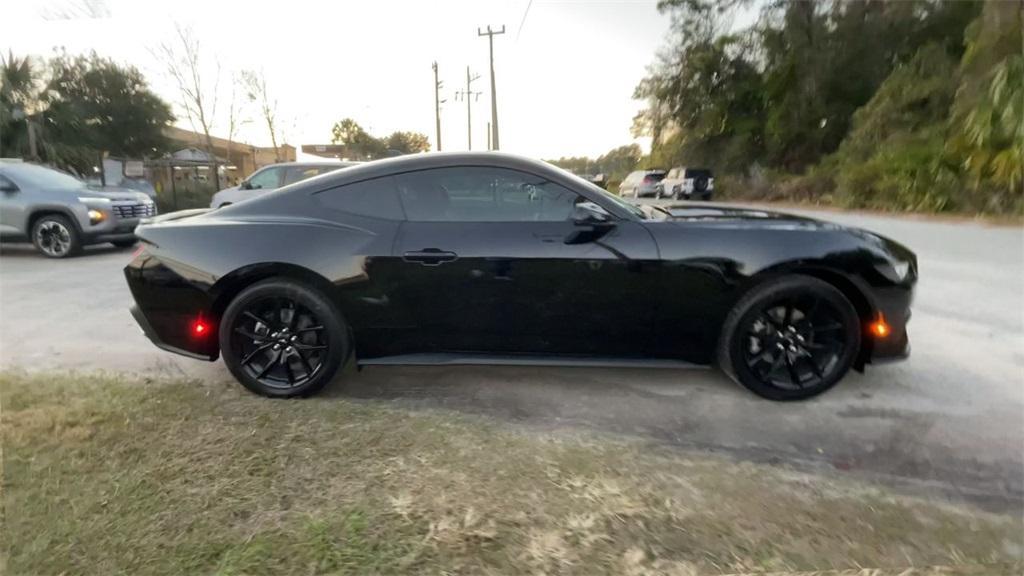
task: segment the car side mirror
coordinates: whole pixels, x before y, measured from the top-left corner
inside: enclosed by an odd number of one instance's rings
[[[579,228],[568,235],[565,240],[565,244],[580,244],[594,241],[602,237],[615,227],[615,222],[611,215],[600,206],[590,201],[575,204],[571,218],[572,223]]]
[[[239,184],[239,189],[244,190],[248,190],[252,189],[252,187],[249,181],[245,180]]]
[[[571,219],[575,225],[580,226],[600,227],[607,226],[614,226],[612,216],[598,204],[587,201],[575,204],[573,210]]]

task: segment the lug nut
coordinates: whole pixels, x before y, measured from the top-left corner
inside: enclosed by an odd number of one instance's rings
[[[280,350],[280,344],[274,344],[273,346],[273,350],[278,351],[276,350]]]
[[[290,354],[294,352],[294,349],[290,346],[288,346],[285,350],[286,353]]]

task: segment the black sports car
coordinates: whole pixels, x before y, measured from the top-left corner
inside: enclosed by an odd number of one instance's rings
[[[216,211],[189,211],[164,215],[136,229],[143,246],[124,272],[137,304],[131,310],[145,333],[160,348],[213,362],[220,354],[235,377],[252,391],[273,396],[305,395],[321,389],[352,355],[358,364],[497,364],[650,365],[718,364],[729,376],[761,396],[778,400],[806,398],[830,388],[849,370],[882,359],[904,358],[909,352],[906,325],[917,272],[915,254],[895,242],[864,231],[800,217],[750,209],[710,205],[657,208],[632,206],[586,181],[544,163],[499,153],[434,153],[377,161],[316,177]]]

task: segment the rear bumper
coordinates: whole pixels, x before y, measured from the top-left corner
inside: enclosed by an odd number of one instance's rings
[[[192,358],[213,361],[219,357],[219,346],[215,319],[211,313],[211,301],[209,295],[193,280],[185,278],[175,271],[175,267],[166,265],[157,258],[143,251],[124,270],[126,279],[135,301],[130,311],[146,336],[159,348]],[[211,328],[200,334],[192,333],[194,323],[200,318]]]
[[[214,361],[217,359],[217,355],[212,356],[179,348],[169,344],[161,340],[137,305],[131,305],[130,310],[131,314],[139,325],[144,335],[156,346],[164,350],[199,360]]]

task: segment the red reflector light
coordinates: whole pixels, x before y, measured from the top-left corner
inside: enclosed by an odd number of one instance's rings
[[[209,329],[208,325],[200,318],[193,323],[192,328],[192,333],[196,336],[201,336],[205,334]]]

